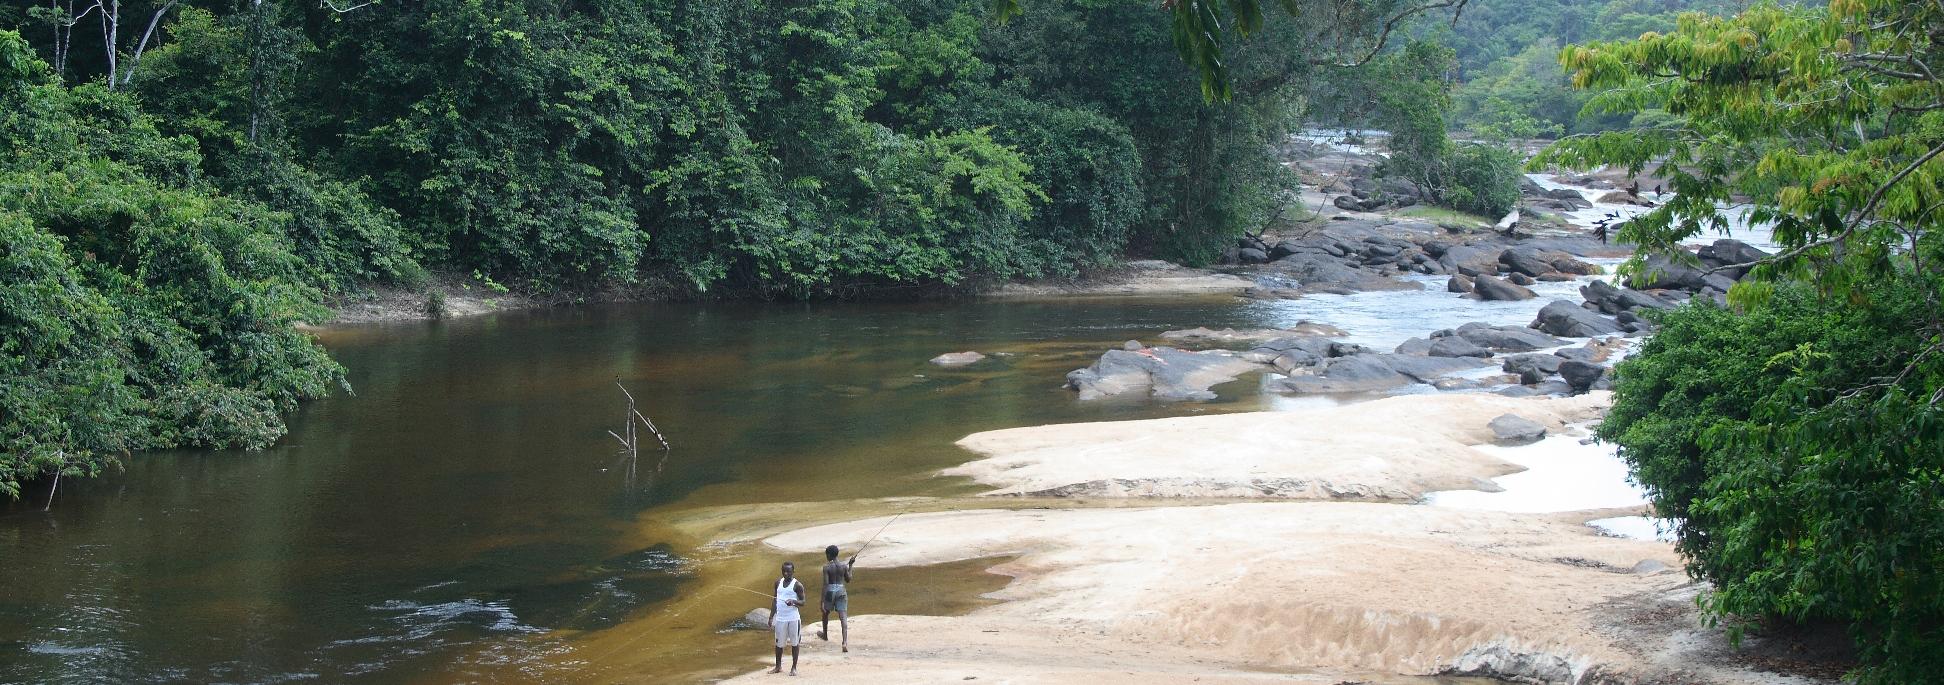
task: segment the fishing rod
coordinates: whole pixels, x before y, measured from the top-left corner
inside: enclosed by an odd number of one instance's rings
[[[853,561],[862,554],[862,553],[886,529],[907,511],[907,509],[902,509],[888,521],[851,557]]]

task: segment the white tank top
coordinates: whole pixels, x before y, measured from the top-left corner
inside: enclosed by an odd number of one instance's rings
[[[781,622],[786,621],[800,621],[799,607],[790,605],[785,603],[785,599],[802,600],[795,592],[795,583],[785,579],[779,579],[775,593],[773,621]]]

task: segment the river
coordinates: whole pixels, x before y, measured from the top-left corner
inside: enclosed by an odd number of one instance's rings
[[[545,636],[605,628],[698,586],[698,551],[681,541],[645,539],[639,521],[683,510],[753,503],[964,494],[966,483],[927,475],[966,458],[951,442],[971,432],[1022,425],[1266,409],[1279,399],[1255,392],[1250,379],[1220,387],[1225,399],[1212,403],[1076,402],[1060,377],[1127,338],[1194,326],[1272,327],[1295,322],[1292,304],[1217,300],[960,301],[907,304],[634,304],[504,313],[448,322],[331,327],[320,339],[347,368],[356,393],[308,403],[290,419],[291,434],[264,452],[190,450],[130,455],[124,473],[63,483],[50,512],[42,485],[0,512],[0,681],[33,683],[398,682],[462,680],[559,665],[561,645]],[[675,444],[658,474],[647,453],[631,472],[606,429],[620,429],[624,399],[613,384],[618,375]],[[956,371],[926,364],[933,355],[967,348],[994,356]]]

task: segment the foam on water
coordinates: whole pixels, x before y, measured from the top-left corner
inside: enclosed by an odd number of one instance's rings
[[[1567,189],[1577,192],[1594,206],[1573,211],[1545,210],[1549,214],[1559,216],[1578,226],[1590,228],[1603,218],[1616,217],[1612,225],[1648,212],[1651,208],[1626,204],[1598,202],[1596,199],[1614,190],[1595,190],[1562,184],[1550,180],[1550,174],[1526,174],[1526,176],[1546,190]],[[1772,232],[1767,226],[1750,226],[1745,217],[1746,205],[1730,205],[1721,207],[1728,221],[1729,229],[1727,233],[1709,230],[1689,239],[1689,243],[1707,244],[1718,238],[1730,238],[1739,240],[1764,251],[1774,253],[1782,249],[1773,240]],[[1646,199],[1655,200],[1651,194],[1646,194]],[[1669,192],[1663,199],[1673,197]]]
[[[1450,276],[1411,275],[1400,278],[1426,285],[1424,290],[1366,292],[1349,295],[1313,294],[1294,300],[1268,300],[1247,305],[1268,313],[1267,319],[1284,328],[1305,320],[1338,326],[1349,333],[1343,341],[1366,345],[1380,352],[1392,352],[1396,346],[1412,337],[1425,337],[1431,332],[1473,322],[1483,322],[1497,326],[1524,326],[1533,321],[1541,308],[1556,300],[1584,301],[1577,289],[1594,281],[1611,279],[1611,275],[1583,276],[1569,282],[1538,282],[1529,287],[1539,296],[1529,300],[1512,302],[1465,299],[1461,294],[1447,292],[1445,286]],[[1622,260],[1595,259],[1588,261],[1611,268]]]

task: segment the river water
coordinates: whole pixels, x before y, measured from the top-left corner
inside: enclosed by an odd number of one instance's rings
[[[1024,425],[1264,409],[1270,406],[1249,381],[1220,386],[1224,400],[1201,404],[1074,400],[1061,377],[1126,339],[1192,326],[1253,327],[1291,323],[1287,307],[1219,300],[814,304],[613,305],[499,314],[449,322],[332,327],[320,338],[349,370],[355,393],[309,403],[291,418],[291,433],[270,450],[145,452],[126,458],[126,472],[62,484],[52,510],[44,512],[45,487],[0,510],[0,682],[415,682],[484,680],[574,659],[547,637],[599,630],[700,587],[696,541],[645,539],[640,521],[680,511],[743,504],[965,494],[966,483],[927,475],[966,458],[951,442],[971,432]],[[607,431],[623,423],[618,375],[675,444],[658,474],[647,453],[631,472]],[[956,371],[925,363],[939,353],[969,349],[994,356]]]

